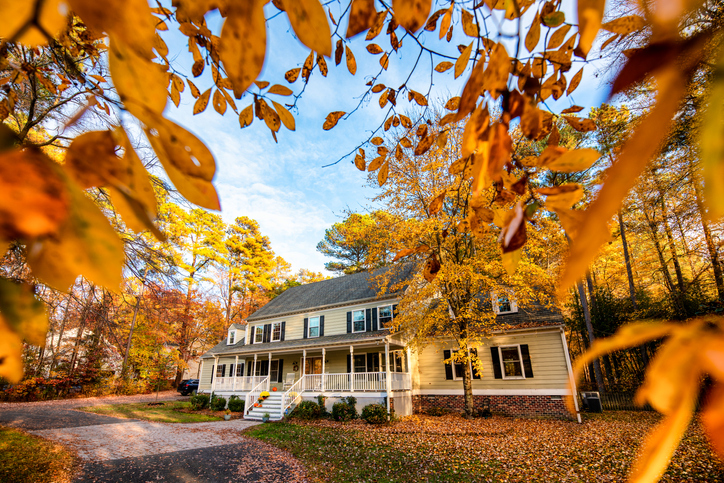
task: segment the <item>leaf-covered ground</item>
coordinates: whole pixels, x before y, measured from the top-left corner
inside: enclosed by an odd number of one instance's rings
[[[137,419],[149,421],[171,423],[186,423],[216,421],[223,419],[224,411],[212,412],[207,411],[199,412],[190,412],[190,402],[166,401],[159,405],[149,405],[149,403],[139,403],[108,405],[102,405],[77,408],[81,410],[113,417]]]
[[[413,416],[385,426],[372,426],[360,421],[344,424],[326,420],[311,422],[271,423],[250,428],[247,434],[287,450],[304,463],[312,480],[330,482],[408,482],[419,481],[442,482],[525,482],[534,481],[611,482],[624,481],[640,443],[648,431],[661,419],[657,414],[645,412],[610,412],[605,414],[587,416],[582,425],[569,421],[519,419],[498,417],[468,421],[454,414],[442,417]],[[713,455],[698,421],[692,425],[662,481],[677,482],[724,482],[724,465]]]
[[[71,470],[74,465],[75,457],[60,445],[35,436],[29,435],[21,431],[0,426],[0,482],[35,483],[58,483],[69,482],[71,478]]]

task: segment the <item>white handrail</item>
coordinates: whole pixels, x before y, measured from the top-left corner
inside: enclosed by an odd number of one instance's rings
[[[259,389],[268,382],[269,376],[267,376],[259,382],[250,392],[248,392],[245,398],[245,415],[250,411],[252,406],[249,401],[255,401],[264,389]]]
[[[304,391],[305,381],[306,375],[304,375],[285,392],[282,396],[281,413],[283,415],[287,408],[296,402],[301,396]],[[292,392],[296,393],[292,396],[291,394]],[[288,399],[291,397],[291,400]]]

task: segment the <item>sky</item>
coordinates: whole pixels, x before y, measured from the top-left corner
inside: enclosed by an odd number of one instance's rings
[[[194,116],[192,111],[195,100],[186,87],[178,109],[169,101],[165,114],[204,141],[215,156],[217,168],[214,184],[219,194],[223,219],[230,224],[237,216],[247,216],[258,221],[262,234],[269,237],[273,251],[291,264],[294,271],[303,268],[330,275],[323,267],[330,259],[316,251],[316,245],[323,239],[325,230],[343,219],[345,211],[362,212],[370,209],[377,190],[368,184],[366,174],[354,168],[351,156],[333,166],[325,167],[353,151],[384,121],[387,110],[380,109],[375,95],[372,99],[362,99],[372,75],[380,71],[379,57],[368,54],[364,47],[368,44],[361,33],[349,45],[356,57],[358,68],[355,77],[349,73],[343,59],[339,66],[334,66],[334,59],[327,59],[330,74],[324,79],[316,68],[293,113],[297,131],[291,132],[282,126],[275,143],[265,123],[257,119],[248,127],[240,129],[237,115],[229,107],[223,117],[214,110],[210,102],[205,112]],[[286,16],[270,3],[265,8],[268,36],[265,66],[259,79],[288,86],[297,94],[304,87],[301,77],[293,84],[286,83],[283,74],[290,68],[301,67],[310,51],[294,37]],[[460,93],[471,70],[471,64],[459,79],[454,79],[453,68],[444,73],[435,73],[430,87],[430,57],[424,55],[407,86],[425,94],[431,88],[431,99],[445,100]],[[605,100],[608,89],[594,65],[585,67],[583,81],[572,99],[564,97],[548,106],[556,113],[575,103],[587,107],[598,105]],[[170,48],[169,59],[179,73],[189,76],[202,93],[212,85],[209,67],[200,78],[193,78],[190,72],[192,61],[187,49],[187,38],[172,28],[162,36]],[[396,89],[405,82],[420,49],[411,39],[403,39],[403,47],[390,55],[389,69],[376,80]],[[472,39],[456,32],[449,45],[441,46],[436,33],[426,32],[425,42],[433,43],[434,49],[458,57],[457,44],[469,44]],[[351,112],[362,101],[361,107],[348,118],[343,118],[330,132],[322,129],[325,118],[330,111]],[[217,35],[223,19],[211,12],[206,22]],[[390,50],[389,39],[384,30],[374,41],[386,50]],[[251,103],[253,97],[246,95],[240,100],[235,100],[239,111]],[[336,20],[343,9],[338,2],[328,6]],[[404,113],[409,105],[406,97],[398,100],[399,112]],[[289,97],[270,96],[280,103],[291,102]],[[574,63],[569,80],[582,64]],[[567,14],[568,22],[575,18],[571,9]],[[342,34],[347,30],[343,22],[338,31]],[[446,58],[435,58],[432,67]],[[397,28],[398,37],[402,38],[402,28]],[[532,11],[524,17],[530,22]],[[249,92],[259,92],[255,86]],[[340,0],[346,8],[347,0]]]

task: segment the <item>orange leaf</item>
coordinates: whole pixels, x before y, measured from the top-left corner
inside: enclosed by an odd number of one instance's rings
[[[298,39],[309,48],[325,56],[330,56],[332,52],[331,33],[325,12],[319,0],[294,0],[284,2],[285,11],[287,12],[290,22]]]
[[[339,120],[345,113],[344,111],[336,111],[329,113],[323,125],[323,130],[329,130],[336,126],[336,125]]]
[[[395,17],[398,23],[412,33],[417,32],[426,22],[431,10],[432,4],[432,0],[392,0],[392,5]]]

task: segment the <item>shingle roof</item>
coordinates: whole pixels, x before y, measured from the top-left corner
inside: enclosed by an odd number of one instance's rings
[[[321,338],[287,340],[279,342],[261,343],[253,344],[244,346],[243,344],[226,345],[225,340],[218,344],[203,355],[203,358],[209,358],[215,356],[220,356],[228,354],[234,355],[284,351],[282,350],[305,349],[316,347],[328,347],[336,345],[344,345],[369,341],[382,340],[390,334],[389,330],[383,329],[378,331],[354,333],[320,337]]]
[[[293,287],[288,289],[265,305],[247,318],[249,322],[320,307],[347,304],[351,302],[377,298],[378,292],[376,285],[380,280],[382,275],[390,272],[392,281],[389,285],[390,287],[399,282],[411,278],[415,268],[414,264],[405,264],[378,269],[373,272],[362,272],[313,283]],[[396,295],[392,293],[390,297]]]
[[[564,320],[560,313],[552,310],[541,304],[533,304],[526,307],[520,307],[516,313],[502,314],[496,316],[496,322],[502,326],[512,329],[518,329],[522,328],[550,326],[564,325]]]

